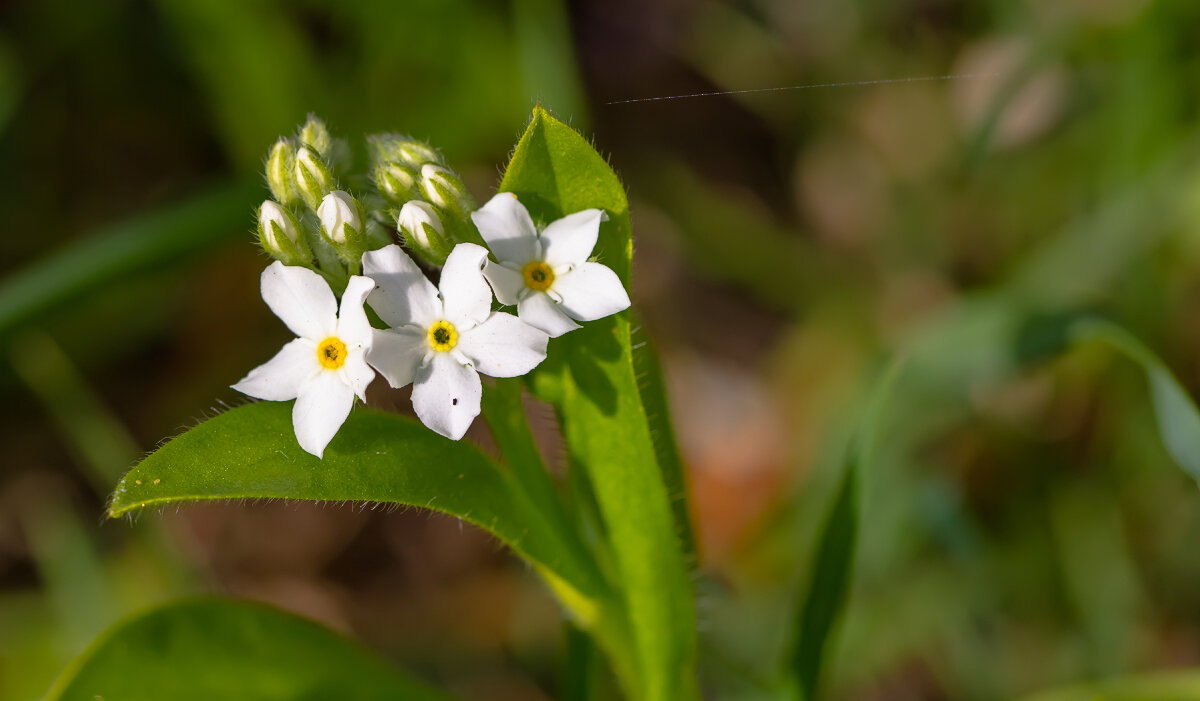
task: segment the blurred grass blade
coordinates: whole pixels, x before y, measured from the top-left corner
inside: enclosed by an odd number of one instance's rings
[[[691,585],[677,539],[671,504],[640,395],[632,359],[628,310],[614,316],[587,323],[580,329],[552,341],[548,359],[531,378],[536,392],[558,405],[572,464],[584,471],[593,490],[609,539],[632,630],[638,669],[614,658],[628,695],[642,701],[676,701],[696,697],[695,662],[696,638]],[[603,208],[611,218],[601,226],[594,257],[614,270],[628,289],[632,248],[628,205],[623,186],[601,156],[577,132],[538,108],[515,150],[499,189],[515,193],[535,218],[550,222],[570,213],[591,207]]]
[[[10,350],[10,356],[15,372],[43,404],[78,455],[85,474],[99,495],[105,495],[139,451],[135,441],[126,428],[108,408],[60,347],[45,333],[30,332],[19,337]]]
[[[1095,320],[1085,320],[1074,323],[1069,332],[1070,338],[1076,342],[1098,341],[1108,344],[1141,366],[1147,377],[1158,428],[1165,448],[1175,461],[1196,480],[1200,483],[1200,414],[1195,403],[1167,367],[1157,356],[1125,329],[1111,322]]]
[[[1049,690],[1023,697],[1022,701],[1200,701],[1200,670],[1193,669],[1136,676]]]
[[[807,701],[816,698],[825,655],[832,630],[847,602],[852,584],[861,498],[860,481],[872,458],[874,442],[883,409],[903,365],[903,361],[897,360],[889,364],[873,388],[860,424],[847,449],[843,472],[832,506],[821,533],[809,576],[809,583],[797,612],[785,660],[784,676],[795,690],[798,698]]]
[[[569,531],[560,529],[525,496],[508,475],[471,444],[444,439],[411,419],[361,408],[354,411],[319,460],[299,448],[292,433],[292,403],[265,402],[238,407],[209,420],[166,443],[129,472],[118,485],[108,508],[112,518],[142,508],[191,501],[222,499],[299,499],[332,502],[351,501],[400,504],[439,510],[486,529],[551,578],[551,585],[582,624],[593,623],[606,588],[587,551]]]
[[[183,202],[112,226],[80,240],[4,280],[0,285],[0,337],[10,333],[13,328],[112,281],[188,255],[249,226],[249,206],[262,186],[257,183],[238,181],[217,187]]]
[[[92,701],[102,699],[129,701],[209,701],[213,699],[259,701],[306,699],[410,699],[414,701],[447,701],[449,697],[415,680],[359,646],[316,623],[263,605],[223,600],[195,600],[169,605],[132,619],[109,630],[64,672],[46,697],[46,701]]]
[[[88,530],[66,500],[53,493],[24,506],[23,525],[39,574],[56,614],[66,657],[73,656],[118,615],[118,605],[110,588],[100,556]]]
[[[815,699],[826,645],[835,621],[843,609],[850,588],[858,526],[859,492],[858,483],[862,451],[852,445],[833,507],[822,531],[820,544],[812,566],[809,586],[795,623],[795,639],[788,661],[791,674],[800,691],[799,699]]]

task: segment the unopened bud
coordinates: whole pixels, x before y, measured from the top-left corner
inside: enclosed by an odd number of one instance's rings
[[[432,164],[427,164],[421,167],[420,185],[422,192],[428,201],[438,207],[449,211],[460,217],[465,218],[469,212],[474,209],[474,203],[461,180],[455,173],[446,167]]]
[[[310,209],[316,210],[325,196],[333,189],[333,178],[329,169],[317,152],[310,148],[302,146],[297,152],[295,158],[295,183],[301,197]]]
[[[299,225],[294,216],[287,208],[271,200],[266,200],[260,207],[258,217],[258,229],[260,244],[272,256],[286,265],[309,265],[313,256],[300,231]]]
[[[267,161],[265,169],[268,186],[273,196],[277,201],[286,205],[300,199],[294,188],[293,174],[295,155],[295,150],[292,144],[286,139],[279,139],[271,149]]]
[[[403,161],[415,167],[419,167],[428,164],[440,164],[444,162],[443,158],[439,151],[424,142],[409,139],[401,142],[396,145],[397,156]]]
[[[367,138],[369,152],[373,163],[398,162],[415,170],[428,163],[443,164],[444,159],[438,150],[423,142],[411,138],[389,133],[370,135]]]
[[[298,137],[301,145],[308,146],[323,154],[328,154],[331,150],[332,138],[328,129],[324,122],[315,115],[310,114],[306,122],[301,128]]]
[[[336,190],[327,194],[320,203],[317,213],[321,223],[323,236],[347,262],[357,261],[363,252],[365,241],[365,233],[358,205],[352,196],[343,191]]]
[[[436,266],[443,265],[452,247],[446,237],[441,219],[434,207],[427,202],[413,200],[404,204],[398,216],[397,227],[402,234],[408,247],[430,263]]]
[[[380,194],[393,204],[400,205],[421,195],[415,170],[393,162],[381,164],[376,170],[375,175],[376,183]]]

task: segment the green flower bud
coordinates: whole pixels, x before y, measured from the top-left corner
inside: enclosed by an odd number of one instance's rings
[[[444,159],[438,150],[423,142],[411,138],[389,133],[371,135],[367,137],[368,148],[372,163],[376,164],[392,162],[396,162],[416,170],[426,163],[444,164]]]
[[[301,232],[299,223],[289,209],[271,200],[266,200],[260,207],[258,215],[258,232],[260,244],[271,256],[287,265],[310,266],[312,259],[312,253]]]
[[[280,138],[275,144],[269,153],[265,169],[268,186],[273,196],[278,202],[288,205],[301,199],[296,191],[293,173],[295,157],[295,148],[288,140]]]
[[[310,114],[305,124],[301,127],[298,137],[301,145],[310,147],[323,154],[328,154],[331,150],[333,140],[327,126],[316,115]]]
[[[444,160],[440,152],[424,142],[408,139],[396,145],[397,157],[403,162],[407,163],[415,168],[428,164],[443,164]]]
[[[401,205],[410,200],[421,197],[421,193],[415,170],[395,162],[380,164],[376,169],[375,178],[377,187],[381,195],[392,204]]]
[[[358,204],[352,196],[343,191],[336,190],[325,195],[317,211],[323,237],[338,253],[347,262],[357,262],[365,249],[366,238],[362,215]]]
[[[465,219],[474,208],[474,202],[461,180],[451,169],[439,165],[427,164],[421,167],[419,184],[426,200],[438,207],[451,213],[456,217]]]
[[[447,239],[440,216],[432,205],[422,201],[413,200],[404,204],[399,213],[397,221],[397,227],[404,237],[406,245],[428,262],[439,267],[443,265],[453,246]]]
[[[308,207],[315,211],[319,206],[322,200],[334,187],[333,177],[327,165],[322,159],[319,154],[309,147],[303,146],[296,153],[294,170],[296,187],[300,195]]]

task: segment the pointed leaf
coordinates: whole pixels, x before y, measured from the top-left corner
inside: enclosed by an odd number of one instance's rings
[[[290,402],[262,402],[236,408],[200,424],[162,446],[133,469],[119,483],[108,508],[113,518],[144,507],[201,500],[270,498],[395,503],[437,510],[463,519],[491,532],[525,559],[569,589],[558,593],[586,625],[594,618],[596,602],[606,590],[587,551],[571,532],[556,527],[515,485],[510,476],[469,443],[447,440],[408,418],[361,408],[354,411],[319,459],[301,450],[293,434]]]
[[[670,500],[633,369],[628,311],[593,322],[552,341],[548,360],[532,378],[535,391],[558,404],[572,464],[580,466],[591,482],[616,561],[617,575],[625,598],[639,666],[637,687],[626,691],[637,698],[675,701],[695,696],[695,627],[691,586],[677,538]],[[614,270],[628,290],[632,249],[628,206],[623,186],[601,156],[575,131],[538,107],[510,162],[499,189],[515,193],[536,219],[549,222],[585,208],[603,208],[610,218],[601,227],[593,258]],[[633,670],[623,670],[627,680]]]
[[[1159,431],[1165,448],[1174,460],[1195,479],[1200,483],[1200,412],[1193,400],[1163,362],[1148,348],[1122,327],[1109,322],[1097,320],[1083,320],[1075,323],[1070,329],[1070,337],[1077,342],[1098,341],[1108,344],[1138,364],[1146,374]]]

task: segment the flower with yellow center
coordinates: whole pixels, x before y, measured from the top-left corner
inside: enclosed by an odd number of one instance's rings
[[[630,300],[620,280],[612,270],[600,263],[589,261],[598,239],[600,225],[608,216],[600,209],[581,210],[552,222],[539,232],[526,209],[512,193],[499,193],[471,216],[497,262],[487,261],[483,273],[501,304],[516,305],[519,318],[555,337],[580,327],[577,322],[595,320],[621,311],[629,306]]]
[[[364,358],[372,339],[371,329],[363,307],[365,298],[376,286],[368,277],[356,276],[351,278],[342,297],[340,314],[336,298],[324,279],[307,268],[286,266],[276,261],[263,272],[261,282],[262,296],[270,308],[298,337],[283,347],[271,360],[255,369],[232,388],[258,399],[278,401],[297,400],[293,409],[293,425],[300,447],[319,458],[350,412],[355,396],[365,401],[365,390],[375,374]]]
[[[479,373],[497,377],[512,377],[526,374],[544,359],[549,336],[512,315],[491,310],[492,294],[480,271],[488,253],[483,247],[461,242],[450,253],[442,270],[439,287],[435,288],[399,246],[393,245],[363,254],[363,269],[379,286],[366,301],[391,329],[374,331],[367,360],[394,388],[413,383],[412,400],[417,416],[432,430],[457,441],[479,413],[482,389]]]

